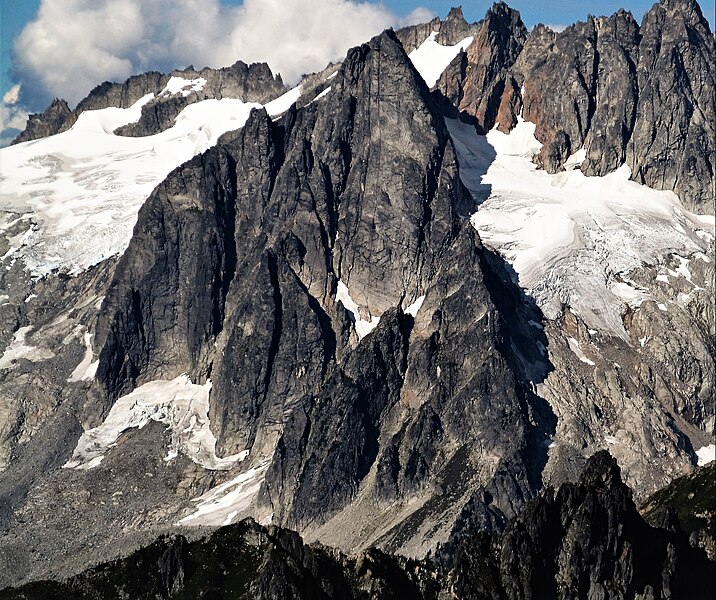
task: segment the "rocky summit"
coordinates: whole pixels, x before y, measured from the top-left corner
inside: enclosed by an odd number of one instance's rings
[[[714,33],[694,0],[661,0],[639,21],[623,10],[555,31],[541,24],[529,30],[517,12],[500,1],[476,24],[454,8],[445,19],[382,33],[290,88],[264,64],[146,73],[98,86],[74,108],[58,98],[0,153],[0,583],[6,598],[540,598],[713,598],[713,477],[716,378]]]

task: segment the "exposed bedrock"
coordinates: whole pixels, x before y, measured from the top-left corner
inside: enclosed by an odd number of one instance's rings
[[[561,171],[569,155],[584,149],[585,159],[580,166],[585,175],[604,175],[627,163],[634,180],[658,189],[674,190],[688,209],[701,213],[714,214],[714,167],[716,163],[714,95],[714,38],[696,0],[664,0],[649,10],[640,26],[629,12],[621,10],[609,17],[590,17],[557,33],[539,24],[528,34],[517,12],[498,2],[487,13],[484,20],[460,30],[476,38],[465,52],[458,55],[435,86],[464,120],[474,122],[481,132],[495,127],[508,132],[521,116],[537,125],[535,136],[544,145],[537,162],[551,173]]]
[[[253,458],[274,455],[262,499],[279,521],[314,528],[339,512],[360,493],[387,508],[396,498],[419,496],[424,506],[404,531],[399,518],[384,532],[373,519],[374,534],[396,548],[411,542],[416,552],[432,547],[438,538],[428,531],[436,522],[444,539],[465,504],[486,498],[481,490],[501,468],[510,485],[494,492],[485,525],[499,524],[539,487],[539,465],[530,463],[544,438],[525,417],[530,395],[510,367],[516,363],[510,329],[482,269],[489,269],[478,236],[463,220],[476,208],[459,181],[453,147],[433,99],[393,33],[387,32],[350,52],[335,78],[328,102],[290,111],[274,124],[263,111],[254,111],[243,129],[223,137],[218,146],[174,171],[143,206],[131,245],[120,261],[96,329],[101,350],[98,376],[110,398],[125,393],[140,383],[188,372],[194,381],[213,380],[210,419],[223,453],[249,449]],[[351,314],[335,299],[339,281],[347,287],[364,320],[381,317],[377,330],[358,343]],[[425,299],[415,318],[404,311],[423,295]]]
[[[12,144],[24,142],[60,133],[73,126],[82,112],[110,107],[126,109],[149,94],[154,94],[154,98],[142,108],[141,117],[137,122],[121,127],[115,132],[119,135],[132,136],[153,135],[171,127],[179,113],[189,104],[208,99],[234,98],[247,102],[265,103],[281,95],[286,89],[280,77],[273,75],[266,63],[255,63],[248,65],[241,60],[232,65],[221,69],[205,68],[199,71],[192,67],[174,71],[169,75],[154,71],[132,76],[122,83],[105,82],[97,86],[71,111],[64,100],[55,100],[43,114],[31,115],[25,130],[14,139]],[[201,84],[178,92],[164,89],[172,76]]]

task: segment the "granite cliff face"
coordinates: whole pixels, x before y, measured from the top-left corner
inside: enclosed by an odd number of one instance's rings
[[[365,514],[375,531],[344,531],[355,544],[367,534],[399,547],[417,533],[404,531],[390,511],[395,502],[416,494],[431,502],[410,524],[419,531],[441,514],[447,531],[461,505],[476,493],[469,482],[484,484],[498,465],[483,459],[482,444],[517,468],[516,480],[497,492],[492,512],[513,514],[511,492],[518,488],[520,498],[532,494],[525,463],[530,429],[521,412],[528,395],[509,368],[510,352],[501,353],[506,327],[479,267],[487,251],[461,221],[475,206],[458,180],[454,149],[430,94],[393,34],[387,33],[350,52],[335,78],[329,99],[274,122],[257,110],[241,131],[172,174],[143,206],[132,242],[117,267],[96,328],[101,354],[97,375],[110,397],[121,395],[149,380],[171,379],[186,371],[196,382],[211,377],[214,391],[210,415],[221,448],[227,455],[247,450],[257,463],[272,455],[260,503],[282,523],[313,529],[348,507]],[[335,300],[339,284],[347,287],[364,320],[381,318],[374,332],[360,343],[343,304]],[[435,485],[452,487],[456,502],[440,502],[429,489]],[[423,296],[417,317],[404,312]],[[465,274],[453,264],[474,264],[476,270]],[[475,354],[466,359],[461,348],[472,347]]]
[[[5,347],[0,368],[0,585],[64,576],[149,543],[162,533],[182,531],[135,556],[56,585],[90,595],[119,573],[160,562],[161,578],[135,593],[182,597],[206,558],[226,543],[243,557],[235,584],[268,598],[322,593],[327,597],[392,597],[402,585],[415,597],[516,598],[542,597],[639,598],[679,597],[695,579],[691,569],[714,569],[679,533],[647,527],[633,505],[693,469],[712,440],[714,424],[714,275],[713,214],[714,39],[695,2],[663,0],[639,24],[624,10],[555,32],[541,25],[528,32],[517,12],[497,2],[479,23],[468,24],[458,8],[441,20],[379,35],[290,91],[262,64],[138,75],[121,84],[103,83],[73,110],[60,100],[31,122],[8,154],[39,148],[29,161],[47,174],[22,183],[4,211],[0,223],[0,339]],[[141,112],[103,134],[149,155],[173,131],[179,140],[206,140],[204,125],[182,131],[188,112],[231,105],[238,123],[162,173],[161,182],[137,204],[136,226],[119,255],[100,259],[86,269],[38,274],[25,268],[24,244],[48,233],[41,211],[56,198],[31,186],[54,181],[74,162],[50,144],[92,111],[135,106],[143,98]],[[432,89],[425,83],[421,54],[435,44],[450,57]],[[194,527],[236,523],[248,516],[272,528],[246,522],[191,547]],[[357,561],[304,543],[273,525],[297,529],[305,540],[334,546],[351,555],[372,547]],[[93,194],[119,177],[110,163],[89,184]],[[564,211],[543,217],[539,202],[559,204],[568,193]],[[430,552],[442,567],[394,558],[384,552],[422,559]],[[614,204],[607,207],[588,190],[595,180]],[[537,249],[519,255],[524,232]],[[84,208],[56,192],[78,214]],[[556,238],[554,256],[542,251]]]
[[[621,11],[608,18],[591,18],[557,34],[540,25],[532,32],[517,62],[518,79],[524,86],[524,118],[537,124],[536,136],[545,145],[539,158],[549,172],[560,171],[569,155],[585,148],[586,158],[581,167],[585,175],[605,175],[626,162],[635,180],[659,189],[674,189],[688,208],[713,214],[714,115],[714,39],[697,3],[676,1],[655,4],[639,27],[630,13]]]

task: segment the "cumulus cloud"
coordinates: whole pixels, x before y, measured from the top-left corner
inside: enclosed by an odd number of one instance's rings
[[[3,97],[3,103],[7,105],[13,105],[17,103],[19,99],[20,90],[21,88],[20,84],[15,84],[11,89],[7,91]]]
[[[0,104],[0,148],[8,145],[25,126],[29,114],[20,106],[17,104],[20,96],[21,87],[18,83],[5,93]]]
[[[322,69],[329,61],[341,59],[349,47],[361,43],[387,27],[429,20],[433,13],[423,8],[402,17],[391,12],[380,3],[354,0],[245,0],[241,6],[226,6],[219,0],[42,0],[36,18],[27,25],[15,42],[15,74],[24,84],[25,97],[63,97],[73,104],[86,95],[91,88],[105,80],[122,80],[133,74],[152,69],[167,71],[189,65],[218,67],[228,65],[240,59],[246,62],[265,61],[288,82],[294,82],[304,73]]]
[[[434,11],[424,7],[417,7],[409,13],[398,20],[398,26],[401,27],[421,23],[426,23],[431,21],[436,15]]]

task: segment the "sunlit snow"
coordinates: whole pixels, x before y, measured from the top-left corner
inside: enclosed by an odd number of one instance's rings
[[[421,295],[421,296],[417,298],[414,302],[405,309],[405,314],[409,314],[415,318],[418,312],[422,306],[425,299],[425,295]]]
[[[299,85],[274,100],[271,101],[265,105],[265,109],[270,116],[273,117],[280,115],[289,110],[290,107],[297,102],[302,93],[302,86]]]
[[[189,105],[178,116],[173,127],[156,135],[140,137],[125,137],[112,134],[117,127],[139,120],[142,106],[154,98],[151,93],[127,109],[110,108],[83,112],[70,130],[53,136],[0,149],[0,212],[22,214],[28,229],[12,240],[6,258],[22,256],[33,275],[44,275],[56,269],[77,273],[109,257],[122,253],[129,243],[139,208],[152,191],[174,168],[214,145],[223,133],[243,127],[252,109],[261,105],[233,99],[207,100]],[[266,105],[267,112],[274,117],[286,111],[301,95],[300,85]]]
[[[716,444],[712,444],[703,447],[696,451],[698,459],[698,465],[701,466],[708,464],[716,459]]]
[[[27,326],[18,329],[14,334],[12,341],[7,347],[0,359],[0,369],[4,369],[12,367],[14,363],[22,359],[32,362],[39,362],[53,358],[56,355],[50,350],[29,345],[26,341],[27,334],[31,332],[33,328],[32,326]]]
[[[592,366],[596,364],[587,357],[581,349],[579,342],[575,339],[571,337],[568,337],[567,340],[570,348],[574,354],[578,357],[580,361]]]
[[[442,74],[456,56],[462,51],[466,50],[468,46],[472,43],[474,37],[467,37],[454,46],[446,46],[438,44],[435,40],[439,32],[433,32],[421,45],[410,53],[409,57],[416,69],[424,79],[428,87],[432,88],[437,82]]]
[[[211,382],[201,385],[193,384],[185,374],[170,381],[156,381],[144,384],[116,401],[102,424],[83,433],[70,460],[65,464],[65,468],[90,469],[99,465],[107,451],[114,446],[122,433],[131,428],[142,428],[152,420],[165,424],[171,440],[168,461],[182,453],[199,465],[209,469],[227,470],[246,457],[246,453],[220,458],[215,455],[216,438],[211,431],[208,416]]]
[[[355,330],[360,340],[363,338],[376,328],[380,320],[380,317],[371,315],[369,320],[363,319],[358,305],[351,297],[347,287],[343,281],[339,280],[337,286],[337,290],[335,300],[341,303],[344,307],[352,316],[354,320]]]
[[[266,471],[270,463],[270,459],[265,459],[228,481],[210,490],[195,500],[197,507],[195,512],[179,521],[179,525],[229,525],[238,514],[249,507],[256,496],[264,479]]]
[[[180,94],[185,97],[190,95],[193,92],[201,91],[207,83],[206,79],[201,77],[189,80],[178,76],[172,76],[165,87],[160,94],[160,96],[167,95],[175,95]]]
[[[638,289],[626,279],[626,273],[645,264],[662,264],[674,251],[684,256],[708,252],[714,233],[714,217],[688,213],[673,192],[655,190],[631,181],[628,166],[603,177],[586,177],[579,169],[551,175],[536,168],[531,159],[541,146],[534,137],[535,125],[521,119],[513,131],[506,135],[494,129],[485,136],[478,135],[473,127],[457,120],[445,119],[458,154],[461,180],[481,204],[471,220],[486,245],[497,250],[517,272],[520,284],[534,297],[547,318],[556,319],[566,305],[583,319],[589,328],[628,338],[621,319],[622,305],[637,306],[650,297],[648,290]],[[686,265],[682,263],[679,272],[686,276]]]
[[[88,381],[94,379],[97,369],[99,363],[99,359],[93,362],[92,335],[88,332],[84,334],[85,352],[82,360],[73,371],[68,380],[68,382]]]
[[[584,160],[586,159],[586,150],[587,149],[583,148],[578,151],[570,156],[565,162],[564,167],[565,171],[570,171],[579,168]]]
[[[333,86],[329,86],[326,88],[317,95],[316,96],[311,102],[315,102],[326,96],[331,92]]]

